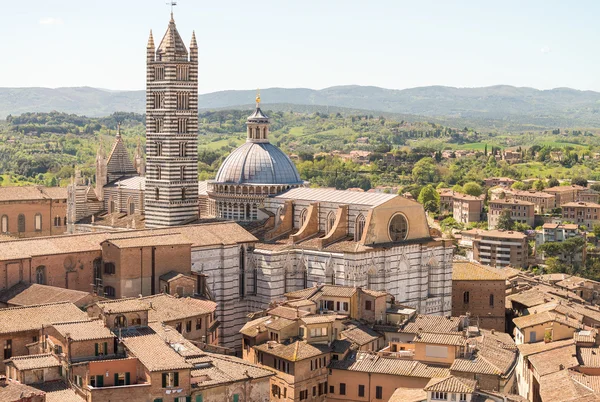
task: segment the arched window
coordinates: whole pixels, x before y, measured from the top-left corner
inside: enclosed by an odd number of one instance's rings
[[[335,213],[332,211],[330,211],[327,216],[327,225],[326,232],[328,233],[333,229],[335,222]]]
[[[114,200],[111,195],[109,202],[109,213],[114,213],[115,211],[115,204]]]
[[[58,216],[57,215],[54,219],[54,226],[57,227],[61,226],[61,218]]]
[[[182,188],[181,191],[181,199],[184,200],[186,199],[186,188]]]
[[[156,176],[157,180],[161,180],[162,178],[162,173],[161,168],[160,166],[156,166]]]
[[[362,237],[364,231],[365,223],[365,218],[363,214],[359,214],[355,222],[355,232],[354,241],[359,241],[363,238]]]
[[[468,291],[467,291],[463,293],[463,301],[466,305],[467,304],[469,303],[470,295]]]
[[[123,328],[127,327],[127,318],[123,315],[119,315],[115,317],[115,327],[118,328]]]
[[[2,233],[8,233],[9,230],[8,225],[8,217],[7,215],[3,215],[1,219],[1,223],[0,228]]]
[[[489,304],[492,308],[494,305],[494,296],[495,295],[491,294],[489,296]]]
[[[104,296],[113,298],[116,295],[115,288],[111,286],[105,286],[104,289]]]
[[[156,142],[156,156],[162,156],[163,147],[161,142]],[[157,132],[161,132],[159,131],[157,130]]]
[[[185,178],[185,166],[181,166],[180,169],[180,180],[182,180],[182,182]]]
[[[45,285],[46,284],[45,275],[45,268],[44,266],[40,266],[36,268],[36,283],[39,284]]]
[[[65,216],[63,220],[64,222],[64,226],[67,226],[67,217]]]
[[[25,232],[26,223],[24,214],[19,214],[18,217],[18,232],[20,233]]]
[[[42,215],[39,213],[37,213],[34,218],[35,230],[36,231],[42,231]]]
[[[308,212],[306,208],[305,208],[301,211],[300,218],[300,226],[302,227],[306,221]]]
[[[128,204],[128,211],[129,215],[134,215],[135,213],[135,204],[133,200],[130,200]]]
[[[238,277],[239,284],[238,282],[239,288],[239,295],[242,299],[245,295],[245,255],[244,248],[242,247],[240,248],[239,257],[239,279]]]
[[[159,200],[159,188],[155,188],[155,200]]]

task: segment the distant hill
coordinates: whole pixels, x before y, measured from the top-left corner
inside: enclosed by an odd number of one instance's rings
[[[460,88],[435,86],[396,90],[364,86],[338,86],[321,90],[272,88],[260,91],[266,106],[277,104],[293,110],[308,109],[340,108],[396,114],[429,116],[449,120],[479,122],[487,126],[505,125],[523,127],[600,127],[600,93],[591,91],[581,91],[568,88],[558,88],[550,90],[539,90],[524,87],[498,86],[478,88]],[[0,119],[9,114],[54,110],[91,116],[104,116],[116,111],[138,112],[143,113],[145,106],[144,91],[111,91],[87,87],[50,89],[44,88],[0,88]],[[199,104],[201,109],[219,109],[250,105],[256,93],[250,90],[231,90],[200,95]]]

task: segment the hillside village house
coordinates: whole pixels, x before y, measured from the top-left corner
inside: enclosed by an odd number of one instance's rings
[[[583,191],[588,190],[584,187],[576,185],[571,185],[569,186],[558,186],[544,189],[543,192],[550,194],[555,196],[556,202],[556,207],[561,207],[565,204],[573,202],[579,201],[578,194]]]

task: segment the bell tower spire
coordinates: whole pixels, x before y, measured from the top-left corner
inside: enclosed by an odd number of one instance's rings
[[[145,165],[146,191],[144,198],[145,224],[148,228],[180,225],[195,220],[198,215],[198,178],[197,171],[198,157],[197,153],[198,119],[198,51],[195,35],[192,36],[189,52],[177,30],[172,12],[165,35],[152,56],[147,58],[146,115],[146,161]],[[136,164],[138,169],[144,167],[140,149],[137,153]],[[170,1],[171,7],[175,6],[176,2]]]

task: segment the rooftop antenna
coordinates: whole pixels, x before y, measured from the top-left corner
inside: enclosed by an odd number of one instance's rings
[[[173,7],[177,6],[177,1],[174,1],[172,0],[165,3],[168,5],[170,5],[171,11],[171,19],[173,19]]]

